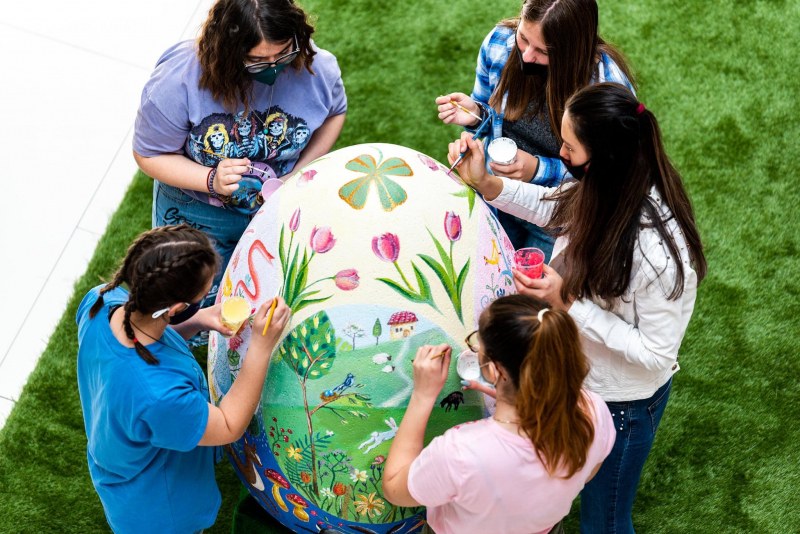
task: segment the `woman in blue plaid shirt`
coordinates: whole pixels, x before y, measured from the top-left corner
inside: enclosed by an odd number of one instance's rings
[[[550,187],[558,185],[569,174],[558,156],[561,140],[558,134],[565,103],[572,94],[584,86],[607,81],[620,83],[634,92],[633,78],[622,55],[598,35],[598,8],[595,0],[525,0],[519,18],[502,20],[484,39],[478,58],[475,83],[471,97],[461,93],[453,93],[437,98],[439,117],[444,122],[475,128],[479,123],[476,116],[491,117],[490,126],[480,134],[488,141],[503,136],[515,140],[518,149],[515,161],[506,166],[493,162],[488,165],[494,174]],[[515,248],[534,246],[544,250],[548,261],[555,239],[533,224],[503,212],[498,212],[498,217]],[[470,114],[453,105],[451,100],[475,114]]]

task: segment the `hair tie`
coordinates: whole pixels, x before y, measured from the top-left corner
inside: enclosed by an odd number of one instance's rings
[[[545,313],[550,311],[550,309],[548,308],[544,308],[540,310],[537,315],[537,319],[539,320],[540,324],[543,322],[543,317]]]
[[[138,339],[134,336],[132,339],[133,343],[135,344],[139,344],[139,343]]]
[[[636,109],[636,113],[637,115],[641,115],[646,109],[645,105],[644,104],[640,102],[637,107]]]

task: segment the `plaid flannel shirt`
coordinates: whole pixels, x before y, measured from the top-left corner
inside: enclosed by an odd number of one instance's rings
[[[471,97],[477,102],[491,115],[491,128],[487,144],[492,139],[502,136],[503,116],[505,109],[505,97],[503,100],[501,113],[495,112],[488,104],[490,97],[498,86],[503,68],[516,42],[514,29],[498,25],[484,39],[478,56],[474,88]],[[539,160],[539,166],[531,182],[548,187],[556,186],[564,180],[567,171],[560,159],[537,156]],[[602,54],[597,70],[590,83],[615,82],[624,85],[635,93],[633,86],[617,64],[607,54]]]

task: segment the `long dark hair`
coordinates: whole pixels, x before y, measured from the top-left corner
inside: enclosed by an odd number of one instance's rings
[[[561,119],[566,101],[574,92],[590,83],[600,54],[604,53],[611,57],[633,85],[634,80],[626,61],[620,52],[601,38],[598,33],[598,7],[595,0],[524,0],[522,7],[521,18],[507,19],[500,23],[515,30],[521,21],[539,24],[548,52],[548,73],[546,77],[536,75],[526,76],[521,69],[521,53],[515,44],[503,69],[499,83],[489,102],[494,109],[500,111],[504,94],[508,93],[504,118],[510,120],[518,120],[523,117],[531,102],[535,114],[541,113],[547,103],[551,128],[559,140]]]
[[[608,300],[622,296],[630,284],[634,250],[643,223],[654,227],[667,247],[676,268],[675,284],[668,298],[675,299],[682,295],[685,275],[675,236],[668,230],[656,204],[647,195],[654,186],[683,234],[692,264],[699,281],[705,277],[707,266],[692,207],[680,175],[666,155],[656,118],[624,86],[613,83],[602,83],[586,87],[571,97],[567,104],[567,115],[576,137],[589,153],[590,163],[585,176],[578,185],[563,190],[552,196],[557,203],[548,228],[558,235],[568,235],[569,243],[565,253],[566,274],[562,288],[562,296],[590,297],[595,296]],[[642,223],[642,214],[650,222]]]
[[[479,333],[481,346],[487,358],[502,365],[508,373],[516,390],[516,408],[521,428],[530,439],[539,457],[551,475],[560,467],[565,468],[568,478],[584,466],[594,435],[594,429],[586,397],[582,393],[582,384],[589,371],[589,364],[582,350],[577,327],[571,317],[564,311],[550,310],[543,313],[541,323],[537,316],[540,310],[547,308],[547,304],[530,296],[510,295],[496,299],[481,315],[479,321]]]
[[[146,315],[180,302],[190,302],[196,298],[218,267],[219,258],[205,234],[187,225],[158,227],[142,233],[129,248],[122,264],[115,274],[113,280],[101,289],[99,297],[91,307],[89,316],[93,318],[104,305],[104,294],[124,283],[129,287],[129,297],[124,306],[123,325],[127,338],[133,341],[136,353],[150,365],[159,362],[142,343],[136,339],[130,320],[131,313],[137,311]]]
[[[221,101],[227,110],[234,112],[239,101],[243,103],[247,109],[253,81],[243,67],[244,60],[249,51],[263,41],[274,43],[297,39],[300,53],[291,64],[296,69],[304,67],[313,74],[312,65],[314,54],[310,41],[314,28],[309,22],[306,13],[291,0],[218,0],[211,9],[198,42],[198,54],[202,69],[199,87],[209,90],[215,99]]]

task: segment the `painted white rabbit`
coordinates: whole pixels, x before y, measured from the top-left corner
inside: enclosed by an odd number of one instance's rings
[[[382,432],[372,432],[371,437],[357,447],[360,449],[367,447],[363,452],[367,453],[382,443],[390,440],[394,438],[397,432],[398,428],[394,418],[391,417],[387,420],[383,421],[389,426],[390,430]]]

